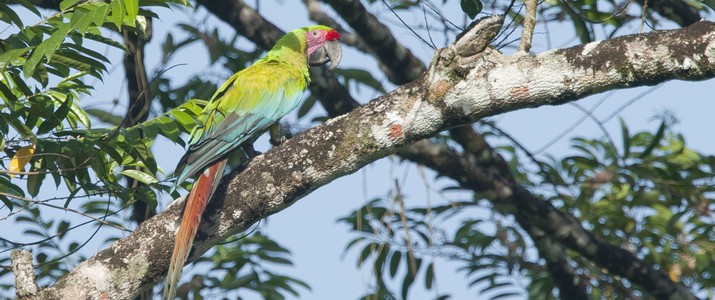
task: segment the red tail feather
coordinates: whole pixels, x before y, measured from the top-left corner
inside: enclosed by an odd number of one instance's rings
[[[203,172],[195,182],[192,189],[187,197],[184,213],[179,227],[164,289],[163,300],[173,300],[175,297],[178,281],[181,275],[184,264],[187,258],[197,231],[203,213],[223,174],[223,171],[226,164],[226,158],[210,166],[207,170]]]

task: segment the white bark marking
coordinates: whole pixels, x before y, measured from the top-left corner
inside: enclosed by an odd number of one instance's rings
[[[581,53],[582,56],[586,56],[598,46],[601,42],[602,41],[596,41],[584,45],[584,47]]]

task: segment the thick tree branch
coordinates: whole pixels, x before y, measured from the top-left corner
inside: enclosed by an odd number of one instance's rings
[[[630,36],[549,52],[534,56],[508,57],[491,50],[476,54],[470,47],[477,33],[466,34],[450,48],[440,50],[428,74],[340,117],[305,132],[264,154],[254,158],[242,172],[235,171],[223,181],[205,214],[190,260],[194,260],[216,243],[246,228],[260,219],[284,209],[309,193],[337,178],[354,172],[370,162],[395,152],[402,147],[452,127],[470,123],[480,118],[528,107],[559,104],[611,89],[654,84],[672,79],[698,80],[715,77],[715,23],[701,22],[686,29]],[[177,201],[166,210],[143,223],[137,230],[81,264],[51,287],[43,290],[41,296],[46,299],[91,298],[129,299],[164,276],[169,261],[172,243],[183,201]],[[600,247],[591,247],[581,234],[566,226],[553,233],[566,241],[572,237],[568,247],[582,249],[584,255],[595,260],[617,262],[630,252],[602,253]],[[554,221],[558,212],[540,211],[541,206],[516,207],[521,211],[531,212],[534,224]],[[658,277],[650,277],[649,266],[625,270],[612,263],[605,265],[615,273],[624,273],[629,276],[641,275],[644,280],[659,281]],[[518,198],[530,198],[528,191],[518,189],[504,192]],[[656,297],[668,293],[663,290],[655,290]],[[671,286],[681,294],[684,288]]]

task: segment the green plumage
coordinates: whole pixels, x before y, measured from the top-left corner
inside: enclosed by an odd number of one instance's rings
[[[317,29],[332,30],[327,26],[311,26],[294,30],[287,34],[262,58],[249,67],[238,72],[228,79],[217,91],[198,118],[202,125],[195,127],[190,136],[188,151],[180,161],[177,172],[181,172],[176,181],[174,187],[221,158],[238,147],[244,142],[264,132],[266,128],[294,109],[299,104],[304,91],[310,80],[306,52],[306,32]]]

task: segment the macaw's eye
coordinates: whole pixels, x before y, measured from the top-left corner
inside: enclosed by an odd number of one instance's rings
[[[317,30],[315,30],[311,32],[312,35],[316,37],[320,34],[319,33]]]

